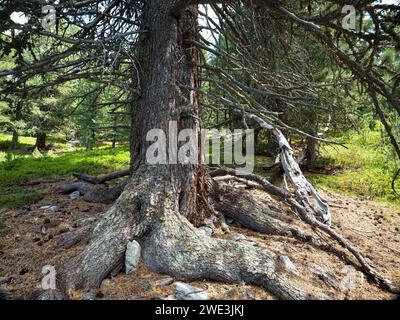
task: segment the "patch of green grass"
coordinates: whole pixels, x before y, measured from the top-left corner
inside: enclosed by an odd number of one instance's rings
[[[310,174],[309,177],[311,182],[318,186],[326,187],[334,191],[342,192],[353,195],[367,197],[371,199],[386,201],[400,206],[400,201],[392,190],[391,185],[393,174],[399,164],[395,159],[390,146],[380,131],[372,131],[367,129],[359,133],[352,132],[343,137],[336,139],[345,143],[348,149],[332,145],[324,146],[321,150],[321,156],[315,165],[325,166],[329,165],[338,168],[337,172],[331,175],[323,174]],[[400,184],[397,183],[399,191]]]
[[[17,184],[23,181],[42,178],[54,178],[62,176],[67,176],[77,172],[82,172],[90,174],[99,174],[121,169],[125,169],[129,167],[129,149],[125,147],[119,147],[115,149],[107,148],[100,148],[90,152],[78,151],[44,156],[39,158],[27,157],[17,158],[11,161],[0,162],[0,186]]]
[[[21,190],[19,191],[14,191],[11,193],[1,193],[0,196],[0,207],[3,208],[13,209],[17,209],[21,208],[25,206],[28,206],[37,202],[41,199],[41,192],[37,191],[31,191]]]

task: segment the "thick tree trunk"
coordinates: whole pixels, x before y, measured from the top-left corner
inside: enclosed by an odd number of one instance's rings
[[[136,104],[138,107],[134,109],[132,121],[131,148],[131,157],[132,173],[140,167],[146,165],[146,151],[151,143],[145,140],[147,133],[153,129],[160,129],[168,134],[170,121],[176,121],[178,125],[178,131],[184,129],[193,129],[200,138],[200,126],[198,121],[199,111],[198,99],[195,92],[178,88],[177,83],[183,86],[198,87],[197,68],[193,66],[198,57],[198,51],[186,43],[197,34],[197,6],[192,6],[178,17],[174,17],[170,12],[173,3],[169,1],[146,1],[143,16],[143,28],[149,31],[143,35],[139,51],[139,62],[142,70],[140,82],[142,93]],[[180,213],[198,225],[207,215],[199,200],[198,194],[205,192],[204,176],[205,171],[203,166],[172,164],[170,165],[160,165],[151,169],[154,176],[163,176],[172,183],[180,203]],[[174,150],[171,136],[167,137],[167,150]],[[186,114],[189,105],[191,116]],[[176,149],[173,155],[177,155]]]
[[[144,261],[152,271],[170,274],[177,279],[209,279],[239,283],[244,282],[261,286],[282,298],[289,299],[304,299],[308,297],[304,292],[292,285],[285,270],[279,269],[276,254],[250,244],[211,238],[198,232],[195,227],[209,222],[214,210],[207,202],[208,187],[204,166],[191,164],[149,165],[146,160],[146,152],[151,142],[146,141],[146,134],[153,129],[161,129],[165,132],[169,132],[169,121],[178,122],[178,130],[192,128],[200,137],[200,126],[198,122],[199,106],[195,92],[177,88],[177,84],[190,87],[198,86],[197,71],[190,63],[197,58],[197,52],[185,43],[196,34],[197,6],[191,6],[178,17],[170,14],[174,0],[147,0],[143,9],[143,28],[149,31],[142,36],[139,52],[141,96],[136,102],[134,110],[131,135],[132,175],[123,193],[95,227],[85,250],[58,269],[59,279],[58,288],[68,296],[74,289],[99,287],[104,278],[111,274],[115,274],[122,269],[127,242],[136,238],[142,245]],[[72,245],[80,238],[79,234],[68,238],[67,245]],[[189,117],[186,109],[189,104],[190,108]],[[199,141],[199,158],[202,153]],[[86,230],[80,234],[86,238]],[[183,106],[186,111],[182,114]]]
[[[19,140],[19,134],[17,129],[14,129],[11,143],[11,150],[13,150],[17,148]],[[16,105],[15,118],[16,121],[20,121],[22,118],[22,99],[19,101],[18,101]]]
[[[46,142],[47,134],[44,132],[40,132],[37,134],[35,147],[40,151],[42,152],[46,150]]]
[[[313,165],[317,158],[317,142],[315,139],[307,137],[306,140],[306,146],[305,152],[306,162],[305,163],[308,169],[311,169]]]

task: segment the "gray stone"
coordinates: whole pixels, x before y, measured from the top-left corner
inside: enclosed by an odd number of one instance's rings
[[[244,289],[243,288],[240,292],[240,293],[243,297],[244,299],[249,300],[255,300],[255,298],[251,293]]]
[[[46,290],[36,299],[39,300],[63,300],[64,298],[62,294],[57,290]]]
[[[141,248],[140,244],[136,241],[130,241],[132,242],[128,242],[125,257],[125,271],[127,275],[133,274],[137,269],[139,264],[141,253]]]
[[[212,228],[207,226],[204,226],[197,229],[197,230],[200,235],[202,235],[206,236],[211,237],[213,233],[213,229]]]
[[[96,296],[96,291],[92,290],[91,291],[84,293],[80,296],[80,300],[95,300]]]
[[[57,206],[51,206],[47,211],[50,213],[54,213],[58,211],[59,209],[59,207]]]
[[[103,289],[108,286],[111,285],[112,281],[110,279],[106,279],[102,281],[101,285],[101,289]]]
[[[58,211],[59,210],[59,206],[51,205],[46,205],[48,206],[44,206],[40,207],[40,210],[45,210],[49,213],[54,213]]]
[[[67,142],[68,146],[73,147],[78,147],[80,145],[80,141],[78,140],[71,140],[73,141],[69,141],[68,144]]]
[[[290,259],[289,257],[285,256],[279,256],[278,259],[281,264],[286,270],[294,273],[298,273],[298,269],[296,267]]]
[[[232,235],[232,240],[237,241],[242,241],[246,240],[246,238],[243,234],[237,233],[236,233]]]
[[[80,196],[80,192],[78,191],[74,191],[76,192],[71,193],[69,196],[71,200],[75,200],[79,198]]]
[[[230,233],[230,229],[228,225],[224,222],[221,223],[221,228],[224,233]]]
[[[176,297],[182,300],[209,300],[208,295],[205,291],[204,289],[195,287],[181,282],[176,282],[174,285],[174,289]]]
[[[172,277],[168,277],[163,279],[158,280],[153,284],[156,286],[166,286],[172,284],[174,280]]]
[[[141,283],[140,284],[140,289],[142,293],[143,294],[144,294],[152,288],[154,283],[150,280],[147,280]]]

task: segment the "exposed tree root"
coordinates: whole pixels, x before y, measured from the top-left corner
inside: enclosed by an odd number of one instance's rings
[[[230,283],[244,283],[260,286],[282,299],[306,299],[310,298],[304,291],[292,285],[286,271],[279,268],[276,255],[262,248],[244,242],[240,243],[208,237],[198,234],[191,224],[178,214],[171,213],[167,216],[165,221],[153,228],[151,233],[144,242],[144,260],[152,271],[173,275],[180,280],[208,279]]]
[[[73,175],[80,180],[91,183],[92,184],[102,184],[108,181],[131,175],[130,174],[130,170],[120,170],[122,171],[117,171],[101,176],[93,176],[82,173],[78,173],[74,174]]]
[[[117,200],[123,191],[125,187],[127,182],[123,181],[116,186],[112,188],[108,188],[107,186],[101,185],[94,185],[89,183],[83,182],[76,182],[64,185],[60,193],[67,194],[71,193],[75,191],[79,191],[83,196],[85,201],[95,203],[101,203],[110,204]]]
[[[230,186],[218,184],[213,184],[213,193],[212,191],[214,208],[226,216],[235,220],[245,227],[256,232],[289,237],[293,237],[301,241],[305,241],[317,246],[322,246],[322,244],[318,237],[316,237],[286,222],[288,217],[277,212],[270,211],[266,211],[263,205],[258,202],[251,194],[246,191],[238,190]]]
[[[93,225],[89,225],[79,229],[71,231],[60,236],[57,243],[58,247],[64,249],[68,249],[79,243],[83,241],[88,241],[90,238],[92,234],[94,227]]]
[[[67,247],[85,239],[90,235],[90,242],[84,251],[58,269],[58,291],[69,297],[73,290],[98,288],[101,284],[102,280],[111,274],[116,274],[123,269],[127,242],[136,239],[143,245],[143,258],[150,270],[171,275],[180,280],[208,279],[230,283],[245,283],[260,286],[283,299],[304,299],[311,298],[301,289],[293,286],[287,271],[281,269],[274,253],[249,243],[224,240],[209,237],[198,231],[179,211],[180,205],[179,197],[174,186],[166,179],[157,180],[151,174],[149,180],[142,177],[146,175],[138,175],[138,178],[133,178],[115,204],[103,217],[91,232],[90,227],[67,236],[59,243]],[[261,205],[247,192],[234,190],[227,186],[213,185],[211,191],[213,201],[212,206],[217,210],[237,220],[245,226],[256,231],[286,236],[290,236],[319,245],[318,239],[287,223],[283,214],[275,213],[267,214],[261,210]],[[298,202],[290,192],[272,185],[265,179],[256,175],[247,175],[243,178],[259,183],[267,191],[276,196],[290,206],[302,219],[313,227],[322,230],[350,251],[360,263],[363,270],[385,289],[396,293],[397,288],[377,273],[351,244],[330,227],[319,221]],[[228,169],[222,169],[212,174],[235,174]],[[80,182],[82,189],[87,188],[87,183]]]
[[[305,299],[309,298],[305,292],[293,286],[286,271],[280,268],[275,254],[264,249],[250,244],[212,238],[201,233],[184,217],[179,212],[179,200],[175,193],[168,187],[162,186],[163,182],[145,181],[140,185],[139,181],[132,181],[127,189],[120,197],[115,204],[101,220],[93,231],[90,242],[83,252],[58,269],[58,290],[68,297],[73,290],[85,288],[87,289],[99,287],[103,279],[109,275],[122,270],[127,242],[133,239],[137,239],[143,244],[143,259],[152,271],[169,274],[180,280],[199,279],[208,279],[233,283],[246,283],[261,286],[282,299]],[[78,237],[72,237],[68,244],[75,242]]]
[[[317,220],[307,207],[300,204],[293,196],[287,197],[288,191],[274,186],[274,195],[279,197],[278,198],[282,201],[287,204],[299,215],[302,220],[314,228],[320,229],[321,230],[339,243],[343,247],[348,250],[357,260],[361,266],[361,270],[375,281],[379,285],[384,289],[394,293],[400,292],[400,288],[394,285],[387,279],[386,279],[375,270],[369,264],[358,250],[346,239],[329,226]],[[257,182],[263,186],[268,193],[271,190],[269,182],[267,182],[265,178],[252,174],[245,175],[241,172],[240,176]],[[214,172],[214,176],[218,173],[229,174],[233,175],[235,174],[234,170],[228,169],[221,169],[217,172]]]

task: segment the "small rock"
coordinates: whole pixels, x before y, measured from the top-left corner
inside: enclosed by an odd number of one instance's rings
[[[14,236],[14,241],[18,241],[18,242],[23,240],[23,236],[18,234]]]
[[[74,191],[76,192],[71,193],[69,196],[71,200],[75,200],[79,198],[81,194],[80,193],[79,191]]]
[[[240,293],[244,298],[244,299],[249,300],[255,300],[254,296],[249,292],[246,290],[242,289]]]
[[[58,211],[59,209],[59,207],[57,206],[49,205],[47,206],[43,206],[38,209],[42,210],[46,210],[49,213],[54,213]]]
[[[13,285],[17,285],[22,284],[23,281],[19,278],[13,278],[11,281],[11,282]]]
[[[237,241],[242,241],[247,240],[245,236],[244,235],[239,233],[236,233],[232,235],[232,240]]]
[[[37,300],[48,301],[59,300],[63,300],[64,298],[62,294],[57,290],[45,290],[37,299]]]
[[[289,257],[285,256],[279,256],[278,259],[281,264],[286,270],[294,273],[298,273],[298,269],[296,267],[290,259]]]
[[[106,279],[104,280],[103,280],[100,287],[103,289],[108,286],[110,286],[112,282],[111,281],[110,279]]]
[[[50,213],[54,213],[58,211],[59,209],[59,207],[57,206],[51,206],[47,211]]]
[[[133,274],[137,269],[139,264],[141,252],[141,248],[140,244],[136,241],[130,241],[132,242],[128,242],[125,257],[125,273],[128,275]]]
[[[212,236],[213,232],[212,228],[207,226],[204,226],[197,229],[197,230],[200,235],[202,235],[210,237]]]
[[[221,228],[224,233],[230,233],[230,229],[228,225],[226,224],[228,223],[222,222],[221,224]]]
[[[226,218],[226,223],[229,224],[233,224],[234,220],[230,218]]]
[[[172,284],[174,280],[172,277],[168,277],[163,279],[157,280],[154,284],[157,286],[166,286]]]
[[[204,289],[195,287],[181,282],[176,282],[174,285],[174,290],[177,297],[182,300],[209,300],[208,295],[205,291]]]
[[[80,300],[95,300],[97,294],[96,291],[92,290],[91,291],[84,293],[80,296]]]

